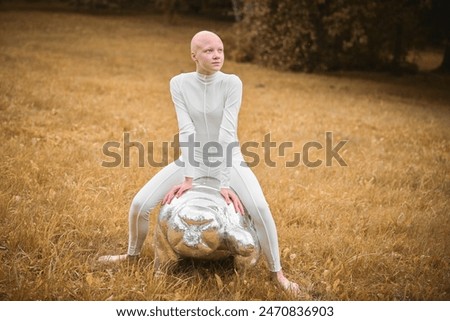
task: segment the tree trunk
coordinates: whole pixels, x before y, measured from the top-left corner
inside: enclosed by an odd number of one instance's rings
[[[448,73],[450,72],[450,38],[448,35],[447,38],[444,51],[444,55],[443,60],[441,64],[436,71]]]
[[[394,43],[392,53],[393,51],[393,56],[391,70],[393,73],[398,75],[402,74],[402,65],[404,61],[404,57],[403,38],[403,30],[402,21],[400,21],[395,24],[395,26]]]

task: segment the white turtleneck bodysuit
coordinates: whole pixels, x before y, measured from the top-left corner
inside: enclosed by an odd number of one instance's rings
[[[244,161],[239,148],[237,135],[238,117],[242,94],[242,83],[237,76],[225,74],[219,71],[209,76],[202,75],[197,72],[181,74],[173,78],[170,83],[171,94],[176,110],[179,128],[179,135],[182,157],[185,163],[184,175],[190,177],[211,176],[217,178],[221,181],[221,187],[229,187],[231,163]]]
[[[226,74],[220,71],[208,76],[195,72],[183,73],[172,78],[170,82],[170,90],[175,108],[178,122],[181,157],[161,170],[137,193],[132,202],[129,214],[129,241],[128,254],[134,256],[139,254],[148,232],[148,222],[150,212],[163,198],[174,185],[181,184],[186,177],[198,178],[204,176],[219,178],[222,188],[232,188],[236,193],[252,218],[255,224],[255,228],[264,254],[268,262],[270,270],[275,272],[281,269],[278,246],[278,241],[276,227],[268,205],[258,181],[251,169],[246,165],[239,147],[237,134],[238,118],[242,96],[242,82],[236,75]]]

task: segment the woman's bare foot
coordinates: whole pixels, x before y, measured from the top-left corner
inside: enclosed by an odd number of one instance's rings
[[[280,271],[276,272],[272,272],[272,277],[284,291],[286,291],[293,295],[297,295],[301,293],[301,292],[300,288],[298,284],[287,279],[284,275],[281,269]]]
[[[98,262],[103,263],[118,263],[126,260],[133,257],[127,254],[124,254],[120,255],[108,255],[102,256],[98,258]]]

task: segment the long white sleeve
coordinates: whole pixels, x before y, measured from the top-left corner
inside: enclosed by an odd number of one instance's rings
[[[184,101],[181,90],[178,86],[178,83],[173,77],[170,82],[170,90],[173,102],[175,107],[179,129],[179,137],[180,147],[184,162],[184,177],[194,177],[195,167],[194,169],[193,159],[190,159],[189,149],[188,144],[197,141],[195,140],[196,132],[195,127],[187,109],[187,107]],[[193,155],[192,150],[190,155]]]
[[[221,187],[229,188],[230,178],[230,170],[232,166],[232,154],[231,148],[239,148],[238,143],[236,140],[237,136],[238,121],[238,117],[242,99],[242,81],[236,76],[232,74],[229,78],[229,86],[227,90],[223,116],[220,127],[218,140],[222,147],[224,154],[220,179],[221,181]]]

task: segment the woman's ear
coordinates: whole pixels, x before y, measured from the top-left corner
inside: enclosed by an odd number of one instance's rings
[[[194,52],[191,52],[191,57],[194,62],[197,62],[197,60],[196,56]]]

